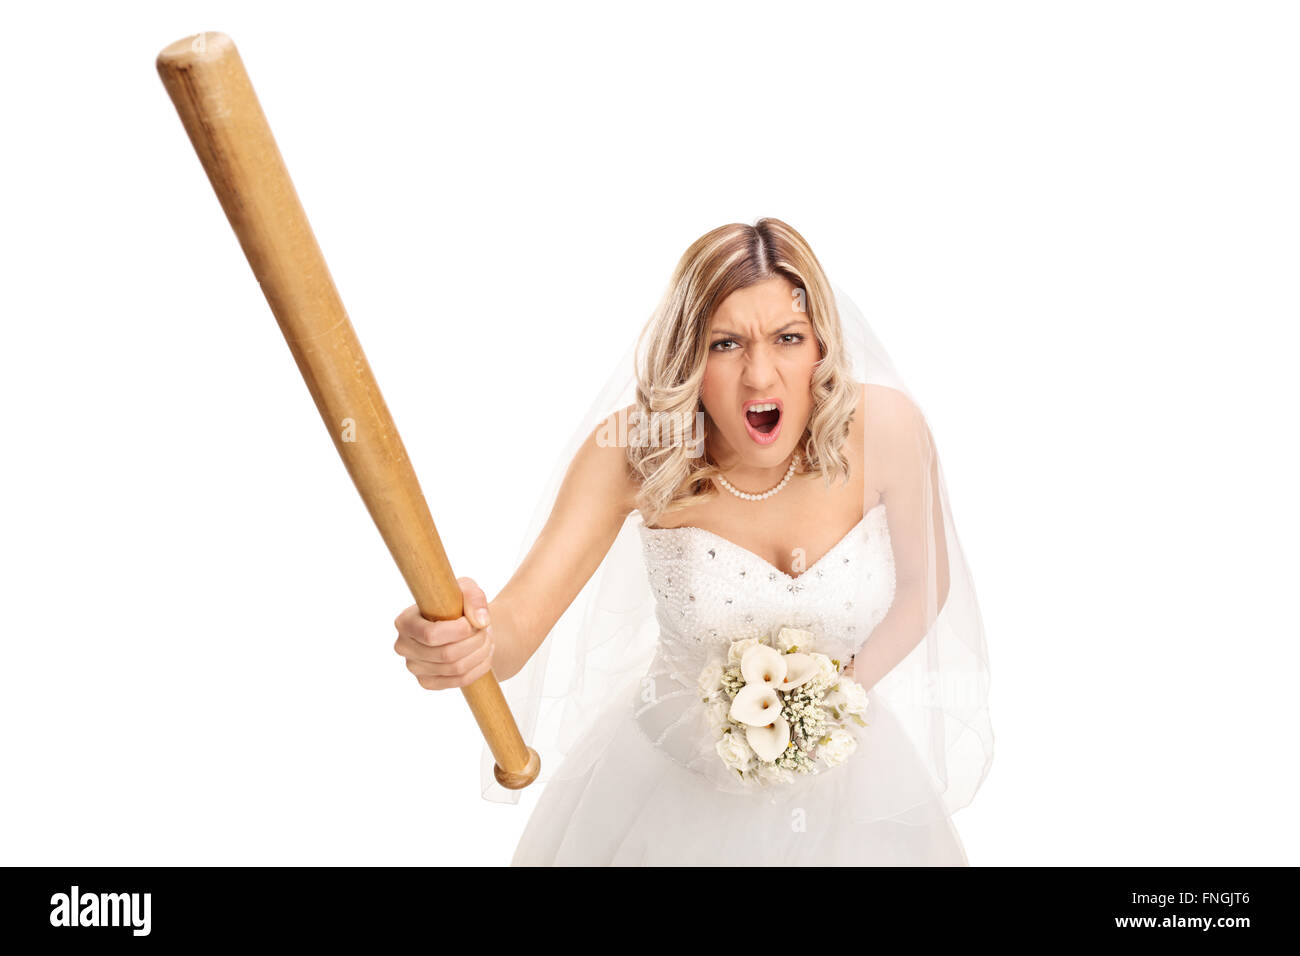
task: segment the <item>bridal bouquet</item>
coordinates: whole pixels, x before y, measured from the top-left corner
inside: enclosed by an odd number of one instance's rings
[[[796,774],[818,773],[818,761],[831,768],[842,763],[856,750],[856,738],[845,728],[849,719],[863,727],[868,698],[862,686],[840,672],[840,662],[820,653],[799,651],[813,641],[811,632],[783,627],[772,644],[751,638],[730,643],[726,664],[711,663],[699,675],[699,689],[717,739],[716,751],[726,766],[736,771],[743,780],[759,784],[792,782]]]

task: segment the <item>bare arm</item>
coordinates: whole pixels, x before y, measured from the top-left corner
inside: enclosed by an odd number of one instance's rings
[[[869,690],[921,642],[946,600],[949,587],[949,568],[938,481],[938,461],[930,431],[918,408],[902,394],[889,389],[872,390],[873,414],[866,439],[871,443],[871,459],[880,463],[879,476],[894,557],[896,578],[894,602],[855,658],[852,673],[856,681]]]
[[[515,675],[538,648],[601,563],[635,503],[635,486],[624,446],[600,447],[597,434],[621,434],[615,429],[606,431],[603,425],[590,433],[570,464],[549,517],[523,562],[489,607],[495,646],[492,669],[500,681]]]

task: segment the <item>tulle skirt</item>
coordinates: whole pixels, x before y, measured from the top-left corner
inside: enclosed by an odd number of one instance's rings
[[[779,787],[740,794],[719,789],[701,774],[680,764],[653,743],[627,707],[618,707],[602,718],[616,723],[577,745],[553,778],[546,783],[513,856],[513,866],[968,866],[967,856],[949,816],[942,814],[924,825],[881,819],[854,822],[855,809],[863,805],[863,787],[886,786],[899,772],[896,747],[867,748],[787,795]]]

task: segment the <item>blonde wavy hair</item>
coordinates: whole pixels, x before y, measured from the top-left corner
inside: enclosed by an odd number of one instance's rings
[[[721,226],[696,239],[679,260],[663,299],[638,337],[634,410],[642,421],[694,422],[702,409],[701,386],[708,357],[708,324],[714,311],[732,292],[782,276],[804,292],[803,304],[822,354],[811,379],[812,415],[797,448],[802,458],[798,474],[820,470],[828,487],[835,479],[848,480],[850,469],[844,446],[857,404],[857,389],[851,374],[833,291],[811,247],[794,228],[775,218],[761,218],[751,225],[737,223]],[[719,494],[712,478],[722,471],[702,453],[691,456],[690,445],[704,442],[705,435],[692,435],[688,441],[634,443],[628,447],[628,460],[640,484],[635,503],[646,525],[654,525],[665,515]]]

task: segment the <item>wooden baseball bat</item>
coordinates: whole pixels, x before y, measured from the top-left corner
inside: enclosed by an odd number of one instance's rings
[[[422,615],[429,620],[452,620],[464,614],[462,596],[411,463],[337,291],[237,49],[228,35],[215,32],[186,37],[161,50],[156,67],[345,465],[402,574]],[[504,788],[521,789],[536,779],[541,764],[537,753],[524,743],[494,674],[490,671],[462,690],[496,761],[495,776]]]

